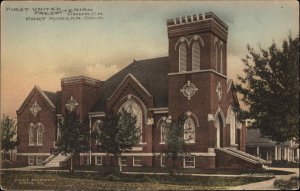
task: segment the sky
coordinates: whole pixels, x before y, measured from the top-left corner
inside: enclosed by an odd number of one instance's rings
[[[166,20],[177,17],[200,13],[213,12],[228,25],[227,60],[228,78],[236,79],[237,74],[241,74],[243,67],[242,59],[247,53],[247,44],[259,51],[259,47],[266,48],[274,42],[279,44],[291,34],[294,38],[299,32],[299,4],[295,1],[160,1],[156,2],[152,1],[120,1],[60,2],[8,1],[1,4],[1,113],[16,117],[16,111],[36,84],[43,90],[54,92],[60,90],[60,79],[64,77],[83,75],[101,80],[105,80],[135,60],[159,57],[168,55],[168,44]],[[68,20],[55,20],[51,18],[81,17],[80,19]],[[66,15],[69,9],[75,14],[91,14],[87,15],[74,16]],[[53,13],[45,8],[53,8],[53,12],[66,11],[55,15],[47,15]],[[44,8],[42,11],[35,12],[35,8]]]

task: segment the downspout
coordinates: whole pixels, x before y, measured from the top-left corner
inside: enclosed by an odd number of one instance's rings
[[[89,158],[89,163],[91,166],[92,157],[91,153],[92,155],[91,151],[92,147],[92,143],[91,130],[91,116],[89,116],[90,126],[90,133],[89,131],[90,135],[90,145]]]

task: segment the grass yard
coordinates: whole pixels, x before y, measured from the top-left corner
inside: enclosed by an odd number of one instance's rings
[[[15,189],[32,190],[36,189],[69,190],[202,190],[225,189],[231,186],[233,186],[266,180],[271,178],[241,177],[203,177],[187,176],[147,175],[133,175],[123,174],[118,176],[110,174],[105,176],[97,173],[80,173],[46,172],[30,172],[8,171],[1,172],[1,186],[5,189],[10,189],[17,190]]]

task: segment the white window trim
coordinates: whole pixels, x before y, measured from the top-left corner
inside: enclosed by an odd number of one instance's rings
[[[43,138],[44,134],[43,136],[43,129],[42,131],[41,127],[38,127],[37,132],[36,130],[37,134],[37,137],[36,142],[37,140],[36,146],[43,146]],[[39,130],[41,134],[41,139],[40,142],[42,143],[39,143],[39,138],[38,134]]]
[[[183,141],[187,144],[194,144],[196,143],[196,139],[195,135],[196,137],[196,133],[195,130],[196,132],[196,127],[197,125],[193,118],[189,116],[184,123],[184,131],[186,131],[185,126],[185,125],[187,121],[187,120],[191,120],[192,121],[194,125],[193,130],[193,139],[191,140],[185,140]],[[188,133],[189,132],[184,132],[184,139],[185,137]]]
[[[36,156],[36,164],[38,165],[42,165],[43,161],[43,160],[42,156]],[[38,158],[39,159],[40,157],[41,159],[40,164],[39,162]]]
[[[121,156],[120,161],[121,166],[127,166],[127,157],[125,156]],[[126,164],[122,164],[122,157],[126,159],[125,160]]]
[[[133,156],[133,166],[143,166],[140,164],[135,164],[135,156]],[[140,156],[141,160],[142,162],[142,158]],[[137,157],[139,157],[138,155]]]
[[[167,156],[162,156],[161,155],[160,160],[161,167],[166,167],[166,165],[165,165],[163,165],[163,158],[166,160],[166,157]],[[166,164],[166,162],[165,160],[165,164]]]
[[[163,121],[160,125],[160,144],[165,144],[165,141],[162,141],[163,137],[163,133],[162,135],[163,130],[162,126],[165,122],[166,124],[166,121]],[[164,130],[166,131],[166,129]],[[166,133],[167,132],[165,132],[165,133]]]
[[[29,127],[28,134],[28,146],[35,146],[35,141],[34,140],[35,136],[33,135],[35,135],[34,130],[34,124],[31,123]],[[31,133],[33,136],[33,140],[31,143]]]
[[[145,144],[147,143],[143,142],[143,136],[144,118],[143,119],[144,112],[142,107],[143,106],[139,105],[139,103],[130,97],[134,96],[130,94],[127,95],[127,100],[123,103],[119,109],[118,113],[121,112],[121,111],[123,108],[127,111],[125,107],[126,103],[131,101],[131,104],[136,104],[139,109],[140,109],[141,115],[141,120],[140,118],[141,122],[140,127],[138,127],[140,131],[140,140],[139,144]],[[142,104],[144,107],[144,104],[137,98]],[[135,115],[137,119],[138,121],[138,117],[139,116]]]
[[[186,166],[186,164],[185,157],[183,161],[184,168],[195,168],[195,156],[189,156],[193,158],[193,166]]]
[[[89,156],[85,156],[84,159],[84,165],[90,165],[90,163]]]
[[[28,156],[28,165],[29,165],[33,166],[35,161],[35,157],[33,156]],[[33,162],[31,162],[31,159],[33,159]]]
[[[103,162],[103,160],[102,156],[95,156],[95,165],[98,166],[102,166]],[[98,158],[102,159],[101,160],[100,159],[101,163],[98,163]]]

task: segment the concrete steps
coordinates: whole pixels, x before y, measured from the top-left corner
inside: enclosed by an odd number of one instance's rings
[[[45,167],[60,167],[62,166],[62,162],[64,162],[68,160],[73,155],[71,154],[63,154],[61,153],[53,157],[45,164]]]
[[[262,163],[266,163],[267,161],[262,159],[258,157],[256,157],[252,155],[242,151],[238,150],[234,148],[224,148],[238,154],[243,155],[241,156],[247,157],[258,162]]]

